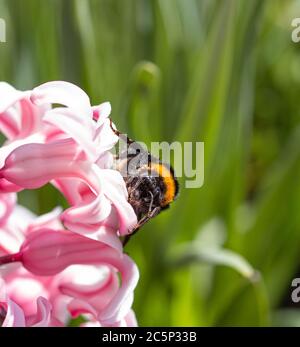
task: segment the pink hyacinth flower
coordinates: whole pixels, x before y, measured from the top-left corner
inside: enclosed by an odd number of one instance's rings
[[[33,327],[45,327],[59,325],[55,323],[55,320],[52,321],[51,312],[51,305],[46,299],[42,297],[38,297],[36,303],[36,313],[31,316],[26,316],[24,312],[20,306],[10,299],[6,291],[5,285],[4,281],[0,279],[0,327],[24,327],[28,326]]]
[[[107,244],[65,231],[56,231],[48,229],[44,229],[30,234],[21,247],[19,252],[20,260],[25,268],[34,274],[41,276],[52,276],[61,272],[70,265],[78,264],[93,265],[104,265],[111,266],[117,270],[121,275],[122,283],[116,294],[112,300],[99,315],[99,320],[109,323],[116,321],[120,321],[124,316],[124,312],[128,312],[132,302],[132,294],[138,280],[138,271],[136,266],[128,256],[109,246]]]
[[[138,280],[138,271],[136,265],[123,251],[119,236],[126,235],[135,225],[137,221],[133,208],[128,202],[127,190],[121,174],[112,168],[113,157],[110,151],[118,139],[110,127],[109,115],[111,110],[109,102],[91,107],[89,97],[78,87],[68,82],[56,81],[46,83],[30,91],[18,91],[6,83],[0,82],[0,131],[8,138],[0,149],[0,278],[5,281],[0,294],[0,318],[4,326],[59,326],[67,324],[71,316],[83,315],[86,320],[85,326],[136,326],[136,320],[132,309],[133,293]],[[49,183],[61,191],[71,207],[65,210],[57,209],[39,218],[26,209],[16,204],[16,193],[24,189],[35,189]]]
[[[38,218],[34,214],[16,205],[5,226],[0,231],[0,262],[3,255],[9,256],[21,250],[22,257],[19,256],[27,270],[17,263],[9,264],[4,267],[0,267],[0,274],[6,283],[7,291],[14,302],[21,307],[27,317],[35,314],[37,298],[41,296],[47,299],[53,307],[53,319],[66,325],[71,316],[75,317],[79,314],[87,314],[88,321],[100,326],[123,326],[128,321],[131,325],[137,322],[124,319],[129,315],[135,285],[138,279],[138,274],[136,266],[127,256],[123,254],[121,244],[115,233],[102,233],[106,244],[65,231],[58,231],[62,226],[58,219],[60,211],[59,209]],[[74,303],[92,308],[93,315],[84,308],[74,310]],[[120,272],[123,286],[119,286],[118,270]],[[48,229],[55,227],[55,231]]]
[[[126,235],[136,224],[136,216],[131,206],[127,201],[127,191],[122,177],[117,171],[111,170],[112,156],[109,151],[115,144],[118,139],[111,129],[108,117],[110,112],[110,105],[106,103],[92,107],[88,97],[80,88],[68,82],[57,81],[46,83],[29,92],[19,92],[13,89],[7,88],[6,94],[11,95],[8,103],[3,104],[0,115],[0,123],[6,121],[8,114],[13,112],[16,118],[26,119],[26,115],[34,120],[27,137],[19,141],[21,131],[16,129],[5,134],[12,140],[0,149],[0,190],[7,191],[18,191],[22,189],[34,189],[42,186],[49,182],[53,183],[65,195],[72,207],[63,214],[63,221],[70,230],[93,238],[98,239],[97,232],[101,226],[110,223],[107,219],[115,209],[119,221],[118,226],[120,235]],[[60,104],[66,107],[50,107],[54,104]],[[28,106],[22,109],[24,102]],[[18,113],[21,107],[22,113]]]

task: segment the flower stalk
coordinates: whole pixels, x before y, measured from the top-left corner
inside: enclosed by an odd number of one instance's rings
[[[21,252],[17,252],[19,253],[5,255],[5,256],[0,257],[0,266],[3,265],[15,262],[20,262],[22,257],[22,256]]]

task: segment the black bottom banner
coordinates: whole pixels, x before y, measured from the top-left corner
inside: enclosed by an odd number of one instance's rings
[[[296,328],[181,328],[4,328],[0,329],[0,338],[1,346],[11,345],[18,342],[20,346],[25,343],[41,346],[47,344],[52,346],[61,345],[66,342],[66,345],[91,347],[109,344],[135,345],[140,344],[146,345],[167,343],[177,345],[188,344],[221,343],[228,342],[234,345],[241,345],[245,342],[250,343],[257,343],[265,341],[269,343],[273,341],[285,343],[290,340],[291,341],[296,340],[300,334],[300,329]]]

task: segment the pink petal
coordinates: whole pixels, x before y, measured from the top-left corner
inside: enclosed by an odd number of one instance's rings
[[[38,296],[48,297],[47,288],[45,288],[45,284],[36,276],[34,276],[23,268],[19,267],[7,273],[4,278],[5,278],[7,289],[11,299],[20,305],[26,316],[34,316],[36,312],[36,300]]]
[[[96,160],[97,156],[97,148],[95,145],[93,140],[96,129],[96,126],[92,119],[79,112],[79,111],[67,108],[55,108],[45,113],[44,120],[56,127],[64,132],[80,145],[83,150],[92,161]]]
[[[31,222],[28,226],[25,234],[33,232],[42,228],[61,229],[62,225],[60,221],[60,216],[62,211],[62,207],[57,207],[50,212],[41,216],[37,217],[33,220]]]
[[[19,238],[21,237],[7,228],[0,230],[0,250],[6,254],[14,253],[17,252],[23,240]]]
[[[66,227],[73,232],[80,234],[93,240],[100,241],[117,250],[121,253],[123,248],[122,243],[115,231],[115,229],[105,225],[86,225],[77,223],[72,224],[71,222],[64,223]],[[90,227],[90,229],[87,228]]]
[[[11,140],[17,137],[19,133],[19,123],[18,125],[19,112],[14,109],[10,109],[6,111],[1,113],[0,114],[0,130],[4,135],[7,139]]]
[[[52,182],[55,187],[62,193],[70,205],[75,205],[79,204],[83,201],[89,201],[94,199],[95,195],[91,190],[86,184],[80,180],[72,178],[57,178]]]
[[[43,136],[40,134],[35,134],[22,139],[14,140],[14,141],[7,143],[1,147],[0,148],[0,168],[2,168],[4,164],[7,157],[16,149],[26,144],[36,143],[40,143],[43,142]]]
[[[52,307],[50,303],[45,298],[41,297],[40,296],[37,300],[37,311],[36,316],[30,319],[31,321],[30,326],[35,327],[47,327],[50,325],[51,319],[51,313]]]
[[[131,308],[125,317],[122,320],[108,326],[115,327],[136,327],[138,326],[135,314]]]
[[[73,224],[79,223],[86,224],[91,224],[98,223],[102,221],[107,218],[110,213],[111,209],[111,205],[108,199],[103,194],[99,193],[91,202],[87,203],[81,203],[75,206],[68,209],[63,213],[62,218],[65,224],[69,222]]]
[[[68,305],[68,309],[73,318],[75,318],[83,314],[90,314],[94,317],[97,317],[97,311],[87,302],[83,300],[79,299],[73,299]]]
[[[137,218],[135,213],[132,207],[127,200],[128,196],[125,183],[121,175],[118,171],[106,169],[102,169],[104,170],[99,170],[99,175],[105,183],[103,186],[103,193],[110,199],[112,203],[115,207],[119,217],[119,231],[121,235],[125,235],[135,226],[137,222]]]
[[[45,144],[27,144],[19,147],[12,152],[7,158],[5,162],[5,166],[0,170],[2,177],[15,184],[24,188],[33,189],[40,187],[49,182],[50,180],[61,177],[74,177],[82,179],[86,181],[92,186],[97,184],[97,179],[85,173],[91,173],[91,166],[89,162],[81,159],[78,155],[76,146],[72,140],[68,139]]]
[[[113,148],[117,142],[118,142],[119,138],[112,130],[110,126],[110,121],[109,119],[105,119],[102,123],[97,129],[95,133],[94,140],[94,144],[97,149],[98,149],[97,153],[98,157],[107,151]]]
[[[98,158],[96,162],[97,166],[103,169],[108,169],[112,168],[114,161],[114,157],[112,153],[108,151],[103,153],[102,153]]]
[[[91,106],[89,98],[85,92],[82,89],[71,83],[63,81],[52,81],[43,84],[36,88],[34,88],[31,97],[32,102],[38,105],[45,104],[59,104],[67,106],[75,110],[80,114],[92,118]]]
[[[137,327],[138,325],[137,320],[135,314],[133,310],[130,310],[126,316],[125,318],[126,326],[129,327]]]
[[[23,190],[23,188],[16,185],[3,178],[0,178],[0,192],[5,193],[18,192],[22,190]]]
[[[8,218],[12,212],[16,202],[16,195],[13,193],[0,194],[0,225],[2,225],[6,223]]]
[[[94,265],[103,263],[107,264],[106,259],[112,257],[120,258],[122,256],[116,251],[101,242],[92,240],[83,236],[66,231],[55,231],[48,229],[37,231],[28,235],[20,250],[23,255],[22,258],[23,264],[28,270],[37,275],[44,276],[51,276],[59,273],[69,266],[77,264],[89,264]]]
[[[22,99],[20,102],[20,115],[21,119],[20,130],[18,136],[19,137],[23,137],[29,136],[40,129],[42,120],[42,116],[45,111],[48,107],[46,104],[45,107],[39,109],[34,105],[33,105],[29,99]]]
[[[92,107],[93,115],[93,120],[94,118],[97,122],[98,126],[102,124],[105,119],[108,118],[111,112],[111,104],[108,102],[104,102],[99,105],[95,106]]]
[[[6,292],[4,281],[0,279],[0,307],[1,307],[6,311],[6,315],[4,320],[2,324],[2,327],[25,327],[25,318],[24,314],[22,310],[16,303],[9,299]]]
[[[41,125],[41,116],[49,106],[46,105],[40,108],[39,108],[32,104],[29,98],[31,91],[23,92],[18,91],[9,85],[2,82],[0,82],[0,92],[1,96],[0,107],[0,131],[3,132],[8,139],[23,138],[30,135],[39,129]]]
[[[117,292],[119,287],[119,280],[116,272],[108,267],[101,266],[103,267],[76,265],[69,268],[64,271],[63,281],[60,281],[59,288],[62,293],[73,298],[81,299],[94,307],[98,312],[107,306]]]
[[[23,312],[21,308],[14,302],[8,299],[7,302],[7,310],[6,317],[2,325],[2,327],[25,327],[25,317]]]
[[[30,92],[19,91],[7,83],[5,82],[0,82],[0,93],[1,97],[0,102],[0,113],[1,113],[5,111],[11,106],[15,103],[23,98],[27,97],[30,93]]]

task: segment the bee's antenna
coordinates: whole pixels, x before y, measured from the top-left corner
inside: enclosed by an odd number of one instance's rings
[[[122,134],[123,136],[123,134],[113,127],[112,119],[110,118],[109,117],[111,130],[115,133],[115,136],[116,134],[119,138]]]
[[[122,139],[128,142],[127,143],[127,144],[131,144],[135,142],[135,141],[131,139],[124,134],[119,131],[113,127],[112,119],[110,118],[109,117],[111,130],[116,134],[114,135],[116,135]]]

